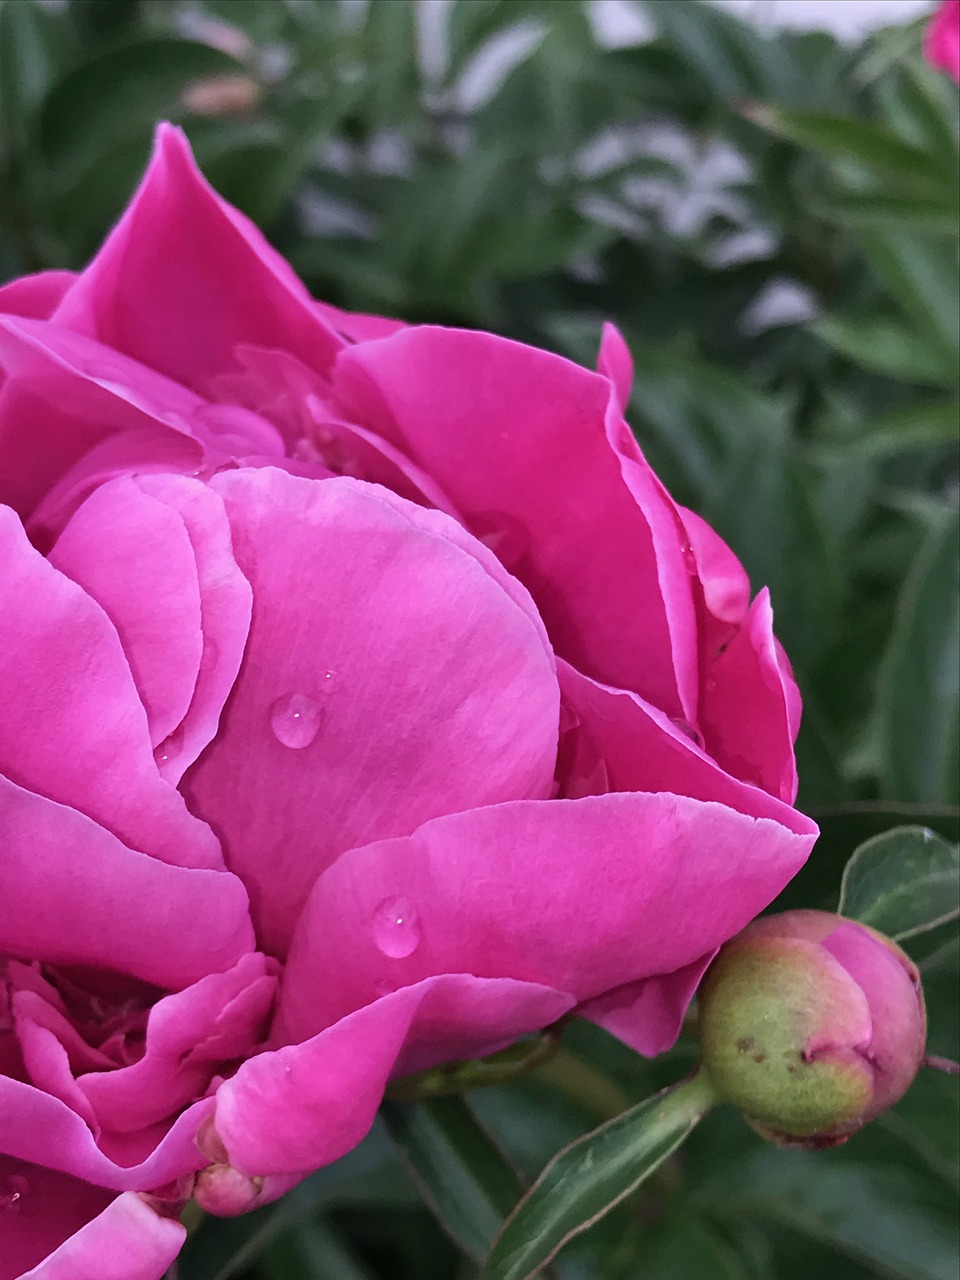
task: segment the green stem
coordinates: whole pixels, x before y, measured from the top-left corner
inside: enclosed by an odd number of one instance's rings
[[[398,1100],[410,1101],[461,1093],[469,1089],[503,1083],[534,1070],[550,1059],[559,1049],[562,1033],[563,1019],[531,1037],[516,1043],[499,1052],[482,1058],[448,1064],[396,1080],[387,1088],[387,1097]]]

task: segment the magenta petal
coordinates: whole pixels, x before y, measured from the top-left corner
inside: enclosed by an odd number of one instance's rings
[[[161,1280],[175,1260],[186,1237],[186,1229],[178,1220],[161,1215],[141,1197],[132,1193],[125,1193],[116,1198],[96,1217],[71,1236],[44,1261],[22,1276],[20,1280]]]
[[[693,726],[678,724],[632,693],[599,684],[560,661],[557,669],[564,703],[578,723],[566,733],[583,739],[583,756],[602,759],[611,791],[663,791],[721,803],[748,816],[772,818],[797,835],[815,837],[818,829],[812,820],[767,792],[726,772],[691,737]],[[561,761],[569,752],[566,737],[561,745]]]
[[[325,322],[352,341],[357,342],[369,341],[389,336],[409,326],[403,321],[377,315],[346,311],[321,301],[315,301],[314,306]]]
[[[434,819],[406,838],[386,840],[347,852],[317,879],[298,924],[283,980],[278,1031],[285,1039],[301,1039],[368,1002],[383,987],[409,985],[435,974],[466,971],[484,977],[508,977],[571,992],[579,1001],[590,1000],[616,987],[688,966],[741,929],[794,876],[815,840],[768,818],[750,818],[724,806],[672,794],[625,793],[558,801],[508,803]]]
[[[18,521],[9,509],[0,507],[0,612],[4,626],[4,643],[0,648],[0,684],[5,702],[0,723],[0,771],[19,785],[86,813],[131,847],[181,866],[223,866],[218,842],[208,827],[189,813],[181,796],[158,776],[151,749],[146,718],[116,631],[101,608],[72,581],[55,569],[30,546]]]
[[[242,342],[284,349],[322,371],[330,365],[343,340],[322,320],[303,286],[248,219],[221,200],[201,176],[182,132],[166,124],[157,130],[154,154],[142,183],[123,216],[89,267],[82,273],[55,313],[56,321],[93,336],[176,380],[201,391],[209,379],[229,367],[235,347]]]
[[[0,1076],[0,1155],[43,1165],[115,1191],[133,1190],[148,1191],[172,1182],[199,1169],[206,1161],[195,1142],[198,1126],[213,1113],[214,1102],[211,1097],[197,1102],[181,1113],[169,1129],[158,1131],[156,1142],[132,1160],[119,1162],[104,1154],[84,1120],[62,1101],[18,1080]]]
[[[246,955],[228,972],[211,974],[182,991],[160,1000],[149,1012],[143,1058],[131,1066],[111,1071],[92,1072],[78,1078],[78,1089],[89,1102],[97,1121],[103,1128],[126,1132],[154,1124],[205,1093],[215,1071],[221,1064],[246,1057],[262,1037],[278,983],[271,962],[259,954]]]
[[[764,790],[791,805],[796,798],[798,782],[793,746],[799,724],[800,696],[782,651],[773,634],[773,616],[766,588],[756,598],[736,634],[714,661],[706,667],[701,707],[700,723],[709,752],[729,773]]]
[[[48,270],[18,278],[0,286],[0,313],[10,314],[39,319],[46,319],[51,315],[76,278],[74,271]]]
[[[117,631],[147,715],[151,745],[156,748],[183,721],[196,683],[202,651],[200,596],[194,552],[184,524],[176,511],[146,495],[132,478],[122,478],[99,487],[77,511],[48,556],[48,561],[78,584],[104,609]]]
[[[0,1280],[20,1280],[27,1274],[105,1209],[114,1198],[112,1193],[45,1168],[0,1156]]]
[[[202,403],[195,395],[109,348],[52,323],[0,316],[0,366],[8,376],[0,397],[0,498],[26,514],[87,452],[115,433],[148,429],[163,436],[188,436],[187,417]]]
[[[606,422],[613,392],[609,380],[552,354],[483,333],[420,327],[346,349],[337,360],[333,384],[348,413],[398,447],[439,484],[472,530],[492,547],[532,592],[559,654],[597,678],[635,690],[672,714],[685,715],[674,664],[674,645],[687,641],[693,613],[680,556],[680,535],[670,532],[671,506],[659,486],[646,483],[636,458],[626,467],[607,439]],[[657,563],[663,546],[670,546],[670,564]],[[679,604],[685,615],[675,620],[668,611]],[[672,595],[665,606],[662,579]]]
[[[608,322],[603,324],[601,344],[597,365],[599,372],[609,379],[615,389],[618,405],[621,413],[625,411],[631,394],[634,372],[633,360],[628,347],[620,331],[612,324]]]
[[[185,792],[224,840],[227,861],[250,889],[258,932],[266,949],[282,955],[305,895],[318,872],[344,849],[384,835],[405,833],[436,814],[515,796],[544,797],[552,786],[559,698],[553,661],[538,624],[468,549],[471,542],[450,520],[351,479],[308,482],[269,468],[223,473],[210,483],[223,498],[232,527],[236,559],[254,589],[254,611],[246,653],[218,735],[185,779]]]
[[[671,973],[624,986],[578,1006],[578,1015],[597,1024],[643,1055],[653,1057],[670,1049],[678,1037],[688,1007],[703,975],[716,952],[712,949],[709,954]]]
[[[4,850],[0,865],[0,952],[20,958],[113,969],[171,989],[182,988],[207,973],[227,968],[254,945],[243,885],[229,872],[173,866],[124,847],[115,837],[82,814],[19,787],[0,775],[0,828],[4,833]]]
[[[359,1010],[309,1040],[260,1055],[246,1062],[218,1091],[215,1124],[233,1167],[250,1176],[308,1171],[338,1159],[360,1141],[370,1127],[390,1076],[486,1052],[556,1020],[571,1007],[571,998],[562,992],[531,984],[453,973],[433,978],[395,992]]]

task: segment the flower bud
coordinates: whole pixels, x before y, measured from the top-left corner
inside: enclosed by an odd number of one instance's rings
[[[817,1147],[837,1145],[904,1095],[923,1059],[927,1023],[918,971],[908,957],[891,941],[863,924],[824,912],[801,910],[759,919],[721,950],[700,988],[700,1029],[703,1067],[721,1098],[739,1107],[752,1126],[779,1144]]]

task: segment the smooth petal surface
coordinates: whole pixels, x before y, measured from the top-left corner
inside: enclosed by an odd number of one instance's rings
[[[246,653],[218,736],[183,782],[192,806],[207,817],[224,841],[228,863],[250,889],[258,934],[267,950],[282,955],[306,893],[319,871],[345,849],[383,835],[406,833],[430,816],[514,796],[546,796],[552,784],[559,698],[552,656],[545,649],[540,630],[469,552],[434,531],[438,522],[453,523],[356,481],[338,478],[317,484],[269,469],[223,473],[210,482],[226,504],[238,563],[254,589],[253,619]]]
[[[71,1237],[107,1208],[113,1198],[112,1193],[50,1170],[0,1155],[0,1280],[20,1280]]]
[[[647,979],[624,986],[578,1006],[578,1015],[597,1024],[643,1055],[653,1057],[670,1049],[678,1037],[687,1010],[702,977],[715,954],[715,950],[672,973]]]
[[[0,286],[0,313],[12,314],[44,320],[50,316],[76,278],[75,272],[56,270],[46,270],[12,280]]]
[[[127,1192],[116,1198],[98,1215],[73,1235],[36,1267],[23,1276],[21,1280],[161,1280],[175,1260],[186,1237],[186,1229],[178,1220],[160,1215],[140,1196]]]
[[[203,403],[194,394],[102,345],[55,324],[35,320],[0,316],[0,367],[8,378],[0,394],[0,499],[25,514],[92,449],[115,433],[149,428],[157,436],[189,436],[188,418]]]
[[[0,717],[0,772],[21,786],[87,814],[129,846],[176,865],[214,867],[223,865],[218,842],[206,824],[191,816],[178,792],[159,777],[151,750],[146,717],[118,637],[106,614],[82,589],[50,565],[30,546],[14,513],[0,507],[0,615],[3,619],[5,642],[0,648],[0,685],[3,689],[3,713]]]
[[[303,1038],[368,1002],[384,985],[406,986],[434,974],[467,971],[483,977],[508,977],[569,991],[581,1002],[643,978],[670,973],[693,962],[738,931],[779,892],[803,862],[815,837],[797,835],[771,819],[746,817],[726,807],[671,794],[626,793],[540,803],[508,803],[434,819],[406,838],[381,841],[345,854],[317,880],[298,924],[283,982],[277,1034],[288,1040]],[[464,886],[469,886],[469,910],[463,910]],[[338,982],[325,981],[335,969]]]
[[[126,848],[117,838],[81,813],[22,788],[0,775],[0,829],[4,834],[4,850],[0,865],[0,952],[26,959],[112,969],[170,989],[178,989],[209,973],[228,968],[254,946],[244,887],[230,872],[174,866]]]
[[[545,620],[557,652],[594,677],[633,689],[674,715],[685,715],[673,653],[674,637],[687,625],[688,601],[682,618],[673,619],[662,596],[658,529],[669,516],[661,492],[640,484],[633,493],[607,437],[605,422],[613,393],[609,380],[554,355],[483,333],[421,327],[400,332],[387,340],[357,344],[339,355],[333,387],[354,418],[396,445],[442,486],[468,525],[529,588]],[[679,584],[674,564],[661,570]]]
[[[208,380],[230,366],[235,346],[244,342],[284,349],[322,371],[329,366],[343,341],[320,316],[303,286],[248,219],[217,197],[199,172],[181,131],[162,124],[157,131],[154,153],[142,184],[100,252],[64,297],[54,317],[60,323],[92,336],[195,390],[203,391]]]
[[[215,1124],[233,1167],[250,1176],[303,1172],[330,1163],[355,1146],[368,1131],[390,1077],[440,1063],[492,1051],[522,1034],[551,1023],[568,1011],[573,1002],[569,995],[537,985],[506,980],[486,980],[454,972],[397,991],[362,1008],[303,1043],[290,1045],[251,1059],[218,1090]]]
[[[755,599],[736,634],[710,666],[703,687],[699,724],[709,753],[732,775],[760,787],[790,805],[796,798],[798,782],[793,746],[799,725],[799,696],[795,683],[773,634],[773,616],[768,593],[765,588]]]

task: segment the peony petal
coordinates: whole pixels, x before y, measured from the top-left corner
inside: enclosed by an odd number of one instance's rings
[[[26,514],[88,451],[118,432],[150,429],[161,439],[189,436],[188,418],[203,403],[195,395],[102,345],[48,322],[0,316],[0,365],[8,379],[0,394],[0,498]]]
[[[72,1235],[53,1253],[33,1269],[22,1276],[20,1280],[162,1280],[175,1260],[186,1238],[186,1228],[176,1219],[161,1215],[140,1196],[128,1193],[118,1196],[98,1215]]]
[[[152,159],[141,186],[98,254],[64,298],[54,317],[59,323],[88,334],[196,390],[204,390],[209,379],[229,367],[236,344],[249,343],[287,350],[321,372],[330,366],[343,341],[316,311],[304,287],[249,220],[219,198],[199,173],[183,133],[168,125],[159,125]]]
[[[804,861],[815,836],[796,834],[772,819],[747,817],[722,805],[671,794],[622,793],[547,802],[513,802],[438,818],[409,835],[349,851],[317,879],[298,924],[283,980],[277,1034],[288,1040],[302,1039],[366,1003],[385,986],[407,986],[434,974],[464,970],[482,977],[508,977],[571,992],[580,1001],[590,1000],[615,988],[691,964],[738,931],[779,892]]]
[[[577,723],[561,738],[560,761],[573,755],[591,762],[602,759],[611,791],[663,791],[721,803],[747,816],[771,818],[799,836],[816,836],[818,828],[812,820],[767,792],[724,771],[691,736],[697,730],[683,722],[677,723],[630,692],[600,685],[561,661],[557,667],[564,705]],[[577,752],[571,752],[567,736],[577,739]]]
[[[624,413],[630,399],[634,374],[634,367],[632,357],[626,342],[617,327],[606,321],[603,325],[601,343],[597,365],[598,371],[610,381],[614,388],[620,413]]]
[[[115,837],[82,814],[22,788],[0,775],[0,828],[4,833],[4,852],[0,864],[0,952],[20,958],[117,970],[165,988],[180,989],[206,974],[228,968],[254,946],[243,885],[229,872],[173,866],[124,847]]]
[[[21,1280],[73,1235],[104,1210],[115,1197],[109,1192],[45,1168],[0,1156],[0,1280]],[[32,1275],[44,1275],[41,1270]]]
[[[78,1090],[87,1099],[100,1127],[127,1132],[161,1121],[198,1096],[204,1095],[218,1066],[246,1057],[262,1039],[266,1021],[278,984],[271,963],[261,954],[244,955],[230,971],[209,975],[177,993],[161,1000],[150,1010],[143,1058],[131,1066],[111,1071],[92,1072],[78,1078]]]
[[[218,1091],[215,1124],[233,1167],[250,1176],[303,1172],[328,1164],[354,1147],[369,1129],[390,1076],[492,1051],[518,1036],[554,1022],[571,1008],[572,999],[564,993],[532,984],[503,980],[483,980],[468,974],[446,974],[400,990],[362,1008],[303,1043],[289,1046],[249,1059]]]
[[[251,891],[258,931],[266,950],[282,955],[303,899],[318,872],[346,848],[383,835],[407,833],[428,817],[476,804],[549,794],[554,766],[559,698],[553,661],[537,625],[469,551],[460,548],[454,522],[351,479],[334,479],[317,484],[271,469],[225,472],[211,482],[228,509],[238,563],[253,586],[254,608],[249,643],[219,734],[183,782],[195,811],[204,813],[224,840],[227,860]]]
[[[12,280],[0,287],[0,313],[16,315],[38,319],[47,319],[55,309],[66,292],[72,285],[77,276],[74,272],[62,270],[46,270]]]
[[[671,973],[627,985],[580,1005],[577,1010],[578,1015],[597,1024],[643,1055],[653,1057],[670,1049],[679,1035],[687,1009],[702,977],[716,953],[715,948],[705,956]]]
[[[183,721],[196,684],[202,651],[200,595],[194,551],[183,521],[174,509],[146,495],[132,478],[121,478],[98,488],[77,511],[47,557],[51,564],[75,582],[102,607],[118,633],[148,719],[151,746],[155,748]]]
[[[198,1127],[213,1113],[213,1098],[203,1099],[185,1110],[165,1133],[161,1133],[146,1155],[134,1163],[121,1163],[112,1159],[101,1150],[87,1125],[78,1114],[60,1100],[20,1081],[0,1076],[0,1154],[26,1162],[37,1163],[114,1191],[149,1191],[175,1181],[198,1170],[207,1160],[195,1143]]]
[[[126,844],[158,858],[185,866],[223,866],[218,842],[206,824],[191,816],[178,792],[159,777],[151,751],[146,718],[116,632],[102,609],[73,582],[50,565],[28,543],[18,520],[9,509],[0,507],[0,611],[4,624],[4,643],[0,648],[0,685],[5,693],[0,716],[0,771],[23,787],[80,810],[109,829]]]
[[[672,509],[661,488],[647,481],[638,453],[625,467],[607,439],[605,423],[613,392],[607,379],[551,354],[488,334],[420,327],[383,340],[358,344],[340,353],[333,383],[347,413],[398,447],[439,484],[472,529],[532,591],[559,654],[596,678],[634,689],[672,715],[685,715],[680,687],[690,674],[674,669],[674,645],[687,644],[692,623],[692,604]],[[669,563],[657,563],[664,546],[670,548]],[[665,606],[662,579],[672,588]]]
[[[328,324],[352,342],[368,341],[390,336],[394,333],[408,327],[403,321],[378,315],[345,311],[330,304],[314,300],[314,307],[324,320]]]
[[[799,726],[800,696],[784,656],[773,635],[773,614],[766,588],[756,598],[734,637],[706,670],[699,721],[708,751],[728,772],[791,804],[796,798],[798,784],[793,744]]]

